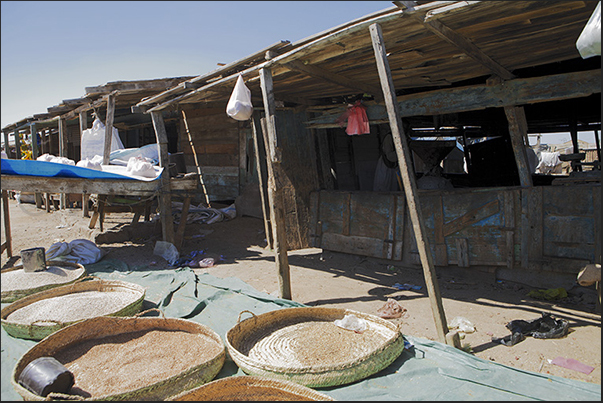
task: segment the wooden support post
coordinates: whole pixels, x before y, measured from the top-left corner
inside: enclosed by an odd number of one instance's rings
[[[509,132],[519,174],[520,183],[522,187],[529,188],[533,187],[531,174],[527,158],[526,148],[529,144],[526,143],[527,135],[527,123],[523,107],[510,106],[504,108],[507,117],[509,128]]]
[[[109,164],[111,148],[114,115],[115,105],[115,93],[110,93],[107,98],[107,107],[105,127],[105,137],[103,157],[103,165],[107,165]],[[167,164],[165,167],[167,168]]]
[[[504,108],[507,118],[509,127],[509,131],[519,175],[520,183],[523,189],[520,191],[521,203],[521,267],[527,270],[529,263],[529,242],[531,230],[528,217],[530,189],[533,187],[532,177],[529,168],[526,151],[527,141],[527,123],[523,107],[509,106]]]
[[[273,249],[273,236],[271,227],[270,210],[267,192],[267,169],[263,163],[267,158],[265,146],[262,135],[263,130],[260,124],[260,114],[257,111],[252,118],[252,128],[254,144],[256,165],[258,176],[261,203],[264,220],[265,231],[268,249]]]
[[[170,243],[174,244],[174,233],[171,203],[171,181],[168,169],[169,164],[168,145],[167,135],[163,118],[161,111],[153,111],[151,114],[153,125],[156,135],[157,141],[159,148],[159,159],[160,166],[164,168],[161,175],[161,190],[159,198],[163,240]]]
[[[267,160],[268,184],[268,193],[273,233],[275,255],[275,259],[277,267],[280,292],[280,297],[284,299],[292,299],[290,279],[290,269],[288,261],[287,248],[288,250],[285,223],[285,216],[283,202],[282,186],[276,186],[279,179],[274,175],[280,170],[274,165],[280,165],[281,159],[281,154],[278,146],[275,119],[275,107],[272,76],[269,69],[262,68],[259,72],[260,78],[260,84],[262,91],[264,108],[266,115],[266,123],[268,142],[266,145],[269,157]]]
[[[105,215],[105,207],[108,197],[108,195],[99,195],[98,200],[98,212],[100,231],[103,232],[103,226]]]
[[[32,150],[32,160],[36,160],[40,153],[37,142],[37,132],[35,122],[30,123],[30,130]],[[36,208],[41,208],[42,204],[42,196],[40,192],[34,193],[34,197]]]
[[[58,126],[59,132],[59,157],[67,157],[67,149],[66,145],[67,141],[67,122],[65,118],[59,116],[59,122]],[[62,210],[66,208],[66,193],[60,193],[60,209]]]
[[[597,158],[600,164],[601,162],[601,147],[598,132],[599,131],[595,129],[594,132],[595,144],[596,146]],[[600,170],[600,165],[599,168]]]
[[[0,253],[6,250],[7,252],[7,257],[10,258],[12,257],[12,243],[10,223],[9,203],[8,198],[8,191],[2,188],[1,193],[4,221],[4,230],[5,232],[4,241],[1,246],[2,251]]]
[[[83,217],[90,217],[89,212],[89,194],[85,193],[83,193],[82,196],[82,203]]]
[[[40,133],[40,140],[41,138],[40,146],[40,155],[42,155],[46,153],[48,148],[48,141],[46,138],[46,133],[47,129],[43,129]]]
[[[15,129],[14,133],[15,149],[15,158],[17,159],[21,159],[22,155],[21,154],[21,141],[20,137],[19,130]]]
[[[87,130],[87,111],[80,111],[79,114],[80,137],[80,143],[83,136],[84,131]],[[88,202],[89,195],[83,192],[82,197],[82,211],[83,217],[89,217],[89,213]],[[81,157],[81,155],[77,157]]]
[[[4,139],[4,150],[8,158],[10,159],[11,157],[10,149],[9,144],[9,135],[8,131],[2,131]]]
[[[184,110],[181,111],[183,120],[187,134],[190,148],[191,148],[200,183],[204,194],[207,206],[212,207],[210,202],[208,193],[205,186],[204,181],[203,175],[199,161],[193,141],[193,137],[189,127],[187,118],[186,114]]]
[[[37,136],[36,127],[35,123],[32,122],[30,125],[31,144],[32,148],[32,160],[36,160],[39,155],[39,151],[37,141]]]
[[[410,149],[404,132],[400,113],[396,99],[395,91],[382,34],[380,26],[375,23],[369,26],[377,67],[383,91],[391,129],[394,142],[408,207],[423,270],[437,332],[439,340],[443,343],[447,342],[446,336],[448,329],[432,257],[427,238],[425,234],[424,222],[417,193],[416,180],[410,164],[411,160]]]

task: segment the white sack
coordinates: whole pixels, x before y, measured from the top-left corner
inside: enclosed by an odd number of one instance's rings
[[[104,153],[105,135],[105,125],[97,118],[95,118],[92,128],[84,130],[81,137],[81,160],[86,159],[92,159],[95,155],[99,155],[102,157]],[[118,131],[114,126],[112,132],[111,151],[121,149],[125,149],[118,134]]]
[[[102,167],[100,162],[91,160],[89,159],[83,159],[85,160],[81,160],[76,163],[76,166],[81,167],[98,170],[102,170]]]
[[[82,264],[90,264],[98,262],[103,257],[105,253],[92,242],[86,239],[75,239],[69,243],[63,242],[58,242],[53,244],[46,250],[45,255],[47,260],[51,260],[53,259],[67,261]]]
[[[252,117],[253,109],[251,98],[251,93],[245,84],[242,76],[240,73],[226,108],[227,115],[236,120],[243,121],[248,120]]]
[[[141,147],[135,148],[130,148],[115,150],[110,153],[110,164],[127,166],[128,161],[132,157],[143,157],[150,161],[153,165],[158,165],[159,161],[159,145],[156,143],[152,143]]]
[[[51,162],[58,163],[75,166],[76,165],[75,161],[72,160],[65,157],[59,157],[46,153],[37,158],[36,160],[39,161]]]
[[[157,174],[152,164],[143,157],[131,157],[128,161],[126,171],[131,174],[134,175],[151,178],[155,178]]]

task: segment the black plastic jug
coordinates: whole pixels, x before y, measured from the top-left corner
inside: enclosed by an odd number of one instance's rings
[[[19,384],[35,394],[45,397],[51,392],[68,394],[74,384],[74,375],[63,365],[53,357],[40,357],[30,362],[20,374],[18,380]]]

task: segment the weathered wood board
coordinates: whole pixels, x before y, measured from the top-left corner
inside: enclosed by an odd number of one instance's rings
[[[577,270],[580,262],[595,262],[600,251],[601,235],[600,210],[600,183],[535,187],[529,190],[513,187],[469,189],[456,189],[452,191],[420,191],[419,195],[431,250],[438,266],[457,265],[461,267],[481,266],[502,267],[515,270],[533,269],[572,273]],[[341,252],[396,260],[412,264],[419,264],[418,253],[410,221],[405,219],[407,213],[404,194],[400,192],[322,191],[312,193],[312,223],[310,237],[311,246]],[[521,220],[522,197],[526,197],[527,219]],[[530,264],[526,269],[520,265],[523,256]]]

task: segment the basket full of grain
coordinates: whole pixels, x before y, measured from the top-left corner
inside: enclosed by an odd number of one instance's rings
[[[46,262],[46,270],[30,272],[24,270],[23,264],[3,269],[0,274],[1,300],[2,303],[10,303],[29,295],[52,288],[72,283],[86,276],[87,274],[84,266],[80,264],[66,261],[50,260]]]
[[[246,373],[250,375],[287,380],[309,387],[326,387],[346,384],[363,379],[380,371],[387,367],[402,353],[404,346],[403,336],[397,325],[376,316],[346,309],[310,307],[280,309],[241,320],[227,332],[225,342],[229,353],[235,363]],[[345,328],[348,319],[352,319],[363,328]]]
[[[167,400],[175,401],[334,401],[331,397],[307,387],[290,381],[252,376],[247,376],[233,376],[212,381],[189,391],[183,392]]]
[[[199,386],[212,380],[222,368],[225,360],[225,348],[220,336],[207,326],[185,319],[158,317],[114,317],[105,316],[88,319],[71,325],[50,335],[35,345],[20,358],[12,372],[11,382],[16,391],[26,400],[163,400]],[[68,369],[74,376],[75,382],[69,393],[51,393],[45,398],[30,391],[18,382],[19,376],[31,361],[44,356],[53,357]]]
[[[14,337],[35,340],[39,340],[60,329],[76,322],[98,316],[132,316],[141,310],[145,295],[145,289],[137,284],[116,280],[104,280],[88,276],[74,283],[42,291],[20,299],[3,308],[0,312],[1,323],[8,334]]]

